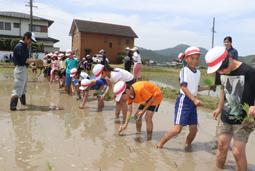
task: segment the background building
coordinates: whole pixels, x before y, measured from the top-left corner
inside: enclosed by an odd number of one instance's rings
[[[131,27],[127,26],[111,24],[96,22],[80,20],[74,19],[72,23],[69,35],[72,36],[72,50],[76,51],[78,57],[83,57],[87,54],[95,55],[101,49],[105,50],[110,61],[110,63],[117,63],[117,56],[123,53],[126,47],[134,47],[134,39],[138,37]]]
[[[6,40],[6,39],[10,40],[14,40],[21,39],[21,38],[25,32],[29,31],[30,25],[30,15],[24,13],[14,12],[10,12],[0,11],[0,40]],[[60,49],[54,47],[54,44],[58,42],[59,40],[52,38],[48,36],[48,29],[54,22],[54,21],[35,16],[33,16],[33,21],[32,32],[34,32],[39,45],[40,44],[43,44],[44,50],[42,51],[47,52],[54,51]],[[1,46],[0,44],[0,50],[3,50]]]

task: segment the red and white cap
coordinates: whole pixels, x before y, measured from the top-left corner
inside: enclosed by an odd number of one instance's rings
[[[47,57],[52,57],[53,55],[53,53],[51,52],[47,54],[49,56]]]
[[[100,64],[96,64],[93,69],[92,71],[95,76],[97,79],[101,78],[103,70],[104,70],[104,65]]]
[[[115,100],[118,102],[119,102],[123,93],[125,92],[126,88],[126,83],[123,81],[118,81],[114,86],[113,91],[115,96]]]
[[[178,54],[178,59],[180,59],[180,60],[184,58],[185,54],[181,52],[181,53]]]
[[[62,59],[64,56],[64,54],[63,53],[59,53],[58,55],[58,59]]]
[[[81,79],[81,85],[79,89],[83,91],[84,90],[85,90],[91,85],[92,81],[92,80],[87,79],[83,79],[82,81]]]
[[[200,49],[196,47],[190,47],[186,49],[185,52],[185,57],[195,54],[201,54]]]
[[[205,57],[205,61],[206,61],[208,67],[207,72],[209,74],[216,72],[218,70],[222,64],[223,60],[228,56],[228,53],[225,47],[215,47],[211,49],[207,52],[207,53]]]
[[[66,52],[66,56],[68,56],[68,57],[72,55],[72,50],[71,49],[67,49]]]
[[[57,58],[58,56],[58,55],[54,53],[51,57],[53,58]]]
[[[78,73],[77,68],[72,68],[74,69],[71,69],[70,73],[70,77],[74,77],[77,73],[77,71]]]

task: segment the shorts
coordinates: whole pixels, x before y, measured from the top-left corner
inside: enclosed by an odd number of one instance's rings
[[[159,105],[155,106],[149,106],[147,109],[147,111],[156,112],[158,112],[159,106]],[[145,106],[146,105],[141,105],[143,104],[139,105],[138,109],[141,110],[143,110]]]
[[[198,123],[197,113],[197,109],[194,103],[186,96],[182,94],[178,96],[176,101],[175,108],[174,124],[176,125],[180,125],[184,126],[189,125],[197,125]]]
[[[233,136],[233,139],[238,141],[245,142],[247,143],[250,135],[253,130],[254,130],[254,126],[252,127],[246,127],[241,124],[231,124],[225,123],[221,121],[220,125],[219,134],[228,134]]]
[[[65,81],[65,85],[68,87],[72,86],[71,85],[71,80],[72,82],[70,75],[71,74],[66,73]]]

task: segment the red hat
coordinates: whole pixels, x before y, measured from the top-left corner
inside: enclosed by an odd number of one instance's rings
[[[195,54],[201,54],[200,51],[200,49],[196,47],[190,47],[186,49],[185,52],[185,57]]]

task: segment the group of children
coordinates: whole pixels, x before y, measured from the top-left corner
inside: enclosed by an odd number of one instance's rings
[[[157,112],[162,101],[163,97],[160,87],[148,81],[139,81],[129,72],[120,68],[111,68],[109,65],[97,64],[92,69],[92,76],[83,71],[79,73],[77,69],[78,65],[78,61],[73,56],[71,52],[66,52],[68,58],[65,63],[66,67],[65,82],[67,86],[72,84],[79,100],[81,99],[80,109],[84,108],[90,94],[96,95],[98,102],[98,111],[102,111],[104,106],[104,99],[107,93],[113,92],[113,96],[116,102],[115,113],[116,121],[120,122],[120,113],[123,112],[123,123],[118,130],[120,135],[127,127],[133,113],[135,115],[137,133],[141,134],[142,121],[143,115],[146,122],[147,140],[151,140],[153,132],[153,114]],[[245,170],[247,166],[245,151],[245,146],[248,140],[249,135],[253,129],[248,129],[241,127],[238,129],[234,128],[234,125],[242,123],[232,121],[236,114],[232,114],[232,108],[236,109],[236,107],[231,106],[231,102],[227,100],[232,100],[238,96],[239,104],[247,103],[251,106],[250,110],[250,114],[255,115],[254,103],[255,93],[255,71],[254,69],[231,58],[227,51],[224,47],[216,47],[209,51],[206,56],[206,62],[208,66],[208,74],[219,72],[221,75],[221,81],[222,89],[220,99],[220,103],[214,114],[215,118],[223,111],[221,119],[223,124],[220,137],[218,142],[217,161],[217,167],[222,168],[226,159],[227,148],[233,136],[234,141],[240,144],[232,146],[237,152],[233,151],[237,164],[238,170]],[[198,91],[211,90],[215,87],[199,86],[201,74],[197,67],[199,65],[201,52],[199,48],[195,47],[190,47],[182,54],[178,56],[185,61],[179,75],[180,87],[179,95],[176,100],[174,112],[174,125],[160,140],[156,147],[162,149],[166,142],[175,136],[181,133],[183,126],[189,126],[189,132],[186,138],[186,147],[190,147],[197,133],[198,118],[197,107],[202,106],[202,102],[198,97]],[[140,105],[134,113],[132,106],[133,102]],[[239,111],[235,111],[243,117],[248,114],[244,113],[239,107]],[[223,136],[227,136],[228,143],[226,143],[226,137]],[[53,59],[52,65],[55,64]]]

